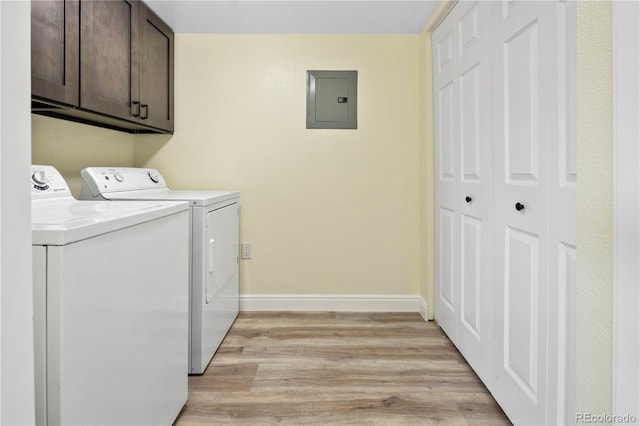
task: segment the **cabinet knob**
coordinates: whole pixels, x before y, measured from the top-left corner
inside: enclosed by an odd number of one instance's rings
[[[143,120],[148,118],[148,105],[146,104],[141,104],[141,108],[144,108],[144,114],[139,117]]]
[[[467,203],[471,203],[472,201],[472,197],[468,196],[467,197],[466,195],[465,200]]]
[[[517,211],[521,211],[525,209],[525,207],[522,203],[518,202],[515,204],[515,208]]]

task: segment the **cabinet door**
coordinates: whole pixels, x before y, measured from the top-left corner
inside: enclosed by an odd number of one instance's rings
[[[82,108],[110,116],[132,121],[138,121],[138,108],[133,102],[137,100],[138,88],[138,29],[139,5],[137,1],[112,0],[108,1],[91,1],[81,2],[81,95],[80,104]]]
[[[174,112],[173,107],[173,91],[174,35],[171,29],[163,22],[145,5],[140,3],[140,90],[141,114],[140,119],[143,124],[169,131],[173,131]]]
[[[52,0],[48,1],[31,1],[31,53],[32,95],[36,98],[55,101],[74,106],[79,106],[79,4],[77,0]]]

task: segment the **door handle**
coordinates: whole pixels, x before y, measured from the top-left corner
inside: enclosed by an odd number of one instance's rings
[[[139,117],[140,115],[140,102],[138,101],[132,101],[131,104],[131,115],[134,117]]]
[[[466,195],[465,200],[467,203],[471,203],[473,199],[471,198],[473,197],[467,196]]]
[[[141,108],[144,108],[144,115],[140,115],[142,116],[140,118],[143,120],[148,118],[148,105],[146,104],[141,104]]]
[[[213,255],[214,249],[214,245],[215,241],[212,237],[209,241],[208,254],[208,273],[212,273],[214,269],[214,253]]]
[[[517,211],[521,211],[525,209],[525,207],[522,203],[518,202],[515,204],[515,208]]]

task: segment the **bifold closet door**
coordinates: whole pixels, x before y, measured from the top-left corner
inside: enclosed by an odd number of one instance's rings
[[[567,326],[566,309],[560,306],[559,300],[568,300],[567,290],[575,276],[575,216],[575,146],[569,146],[566,128],[566,77],[564,19],[565,2],[496,2],[493,7],[494,37],[492,42],[493,66],[494,220],[494,271],[496,312],[494,334],[494,371],[496,375],[492,393],[515,424],[553,424],[566,422],[558,417],[558,400],[565,402],[559,389],[564,384],[566,356],[558,346],[566,343],[566,329],[558,335],[558,328]]]
[[[481,378],[487,383],[491,381],[491,248],[491,159],[492,155],[490,133],[491,120],[490,111],[490,47],[488,38],[489,6],[480,2],[460,2],[433,34],[436,134],[436,235],[438,247],[436,262],[437,287],[435,314],[438,322]]]
[[[575,96],[575,3],[563,1],[511,1],[459,2],[432,34],[435,132],[436,285],[435,318],[487,386],[510,419],[517,424],[563,424],[572,422],[573,376],[568,365],[575,356],[574,327],[576,240],[576,179]]]
[[[434,316],[440,326],[454,343],[457,343],[459,306],[459,251],[457,233],[457,212],[459,208],[459,164],[457,160],[459,152],[457,117],[459,116],[459,106],[457,100],[457,67],[455,51],[456,41],[455,32],[454,10],[440,25],[434,32],[432,37],[434,100],[435,144],[434,150],[435,160],[435,191],[436,283],[436,291]]]

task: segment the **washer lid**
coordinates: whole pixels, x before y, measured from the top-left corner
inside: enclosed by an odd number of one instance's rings
[[[173,214],[188,210],[188,204],[184,202],[168,202],[150,201],[130,202],[92,201],[79,201],[66,197],[59,199],[44,199],[32,201],[32,245],[63,245],[111,232]]]
[[[119,192],[103,193],[102,197],[112,200],[155,200],[178,201],[188,201],[191,206],[207,206],[218,203],[239,198],[239,193],[232,191],[204,191],[182,190],[158,189],[146,190]]]

